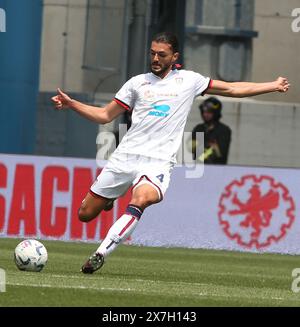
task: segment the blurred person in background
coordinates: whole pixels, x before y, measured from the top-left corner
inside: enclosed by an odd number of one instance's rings
[[[207,164],[227,164],[228,157],[231,139],[231,128],[220,121],[222,114],[222,104],[216,97],[210,97],[202,102],[199,107],[203,123],[196,125],[192,132],[192,144],[191,148],[194,160]],[[199,146],[196,136],[198,132],[204,133],[204,150],[201,154],[197,149]]]

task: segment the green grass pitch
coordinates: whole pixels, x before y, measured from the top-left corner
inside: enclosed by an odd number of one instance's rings
[[[84,243],[71,243],[55,241],[42,241],[47,248],[49,257],[47,265],[42,272],[38,273],[18,271],[13,260],[13,250],[20,240],[0,238],[0,267],[6,271],[6,292],[0,293],[0,306],[96,306],[103,307],[126,306],[177,306],[181,307],[192,306],[196,307],[205,306],[300,306],[300,293],[291,292],[292,277],[291,273],[294,268],[300,267],[300,257],[275,254],[256,254],[222,251],[173,248],[157,248],[122,245],[109,257],[101,270],[91,275],[83,275],[79,271],[82,264],[92,252],[96,249],[97,245]]]

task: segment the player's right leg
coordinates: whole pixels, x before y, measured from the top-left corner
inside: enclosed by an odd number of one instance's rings
[[[79,209],[78,214],[79,219],[83,222],[88,222],[97,217],[99,213],[103,210],[107,211],[112,209],[114,200],[126,192],[130,185],[131,177],[132,179],[130,172],[123,173],[122,169],[125,161],[125,168],[126,166],[126,157],[120,156],[121,155],[111,158],[96,180],[91,187],[89,192],[86,196],[81,205]]]
[[[80,221],[88,222],[98,215],[102,210],[106,210],[113,200],[126,193],[132,182],[133,176],[127,160],[122,156],[113,156],[97,178],[83,202],[78,213]],[[94,252],[84,264],[80,270],[84,273],[92,273],[100,268],[104,262],[104,257],[101,253]],[[135,163],[133,160],[132,167],[134,168]]]
[[[108,206],[110,206],[112,202],[115,199],[111,199],[98,195],[94,195],[93,193],[89,192],[84,199],[78,211],[78,216],[80,221],[84,222],[88,222],[90,221],[99,215],[102,210],[107,210]]]

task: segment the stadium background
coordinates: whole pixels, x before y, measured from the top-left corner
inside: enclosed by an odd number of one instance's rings
[[[13,243],[6,243],[5,237],[33,237],[56,240],[87,240],[95,242],[104,235],[112,222],[127,204],[129,194],[118,202],[113,212],[104,214],[87,229],[76,221],[76,208],[96,174],[97,134],[102,131],[116,131],[123,118],[104,126],[98,126],[82,119],[70,111],[59,113],[52,110],[50,99],[58,86],[80,100],[102,106],[109,101],[124,81],[136,74],[147,70],[148,48],[152,35],[161,30],[171,30],[178,34],[181,44],[181,61],[186,69],[192,69],[212,78],[231,81],[248,80],[259,82],[274,80],[278,76],[287,76],[293,86],[287,94],[268,94],[249,99],[237,99],[219,98],[224,102],[223,120],[234,130],[228,167],[206,167],[203,179],[186,179],[187,168],[177,167],[170,187],[169,194],[161,205],[150,209],[132,237],[131,243],[141,245],[235,250],[249,252],[268,252],[299,254],[299,208],[300,156],[299,134],[300,96],[298,90],[300,75],[298,58],[300,50],[299,33],[292,31],[292,10],[300,6],[297,0],[280,1],[276,0],[253,1],[233,0],[179,0],[175,1],[163,0],[43,0],[11,1],[0,0],[0,7],[6,12],[6,31],[0,33],[0,100],[0,236],[8,252]],[[273,179],[274,183],[269,189],[282,185],[285,190],[279,202],[279,221],[264,237],[271,242],[261,247],[259,242],[246,246],[242,242],[246,229],[239,229],[240,238],[235,234],[226,233],[221,222],[222,198],[231,184],[250,176]],[[197,107],[202,98],[197,98],[185,129],[189,131],[201,120]],[[249,199],[249,189],[241,189],[240,197],[244,203]],[[172,236],[168,240],[167,225],[173,223]],[[275,304],[276,293],[270,303]],[[278,231],[284,231],[279,239]]]

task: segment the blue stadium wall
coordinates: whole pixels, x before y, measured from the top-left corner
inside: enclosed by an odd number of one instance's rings
[[[23,153],[30,154],[34,152],[36,124],[37,98],[38,96],[39,80],[40,50],[41,42],[42,16],[43,0],[28,0],[24,1],[16,0],[0,0],[0,8],[5,10],[6,32],[0,32],[0,100],[0,152],[5,153]]]

